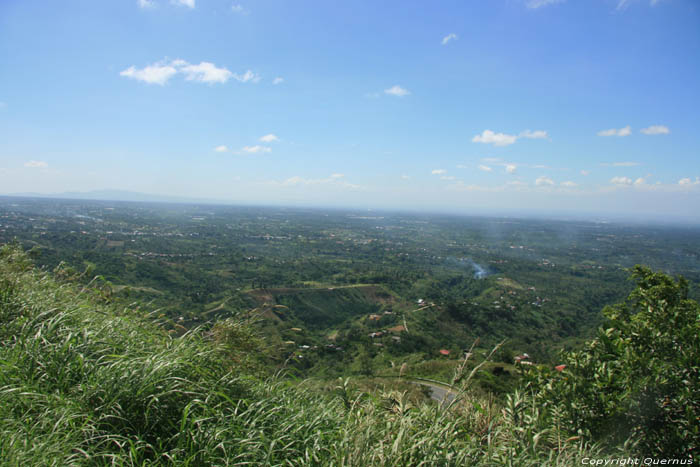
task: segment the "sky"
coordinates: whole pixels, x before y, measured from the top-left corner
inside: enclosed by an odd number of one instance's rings
[[[111,189],[251,204],[317,206],[469,213],[527,212],[629,215],[645,218],[681,217],[700,221],[700,3],[696,0],[566,0],[347,1],[197,0],[4,0],[0,2],[0,194],[76,192]]]

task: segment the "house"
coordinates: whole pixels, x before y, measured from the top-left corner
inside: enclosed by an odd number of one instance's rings
[[[528,361],[530,357],[527,353],[524,353],[515,357],[514,358],[514,363],[516,364],[520,364],[531,365],[534,364],[530,361]]]
[[[376,321],[381,319],[381,316],[376,314],[370,314],[369,316],[369,320],[371,320]]]
[[[566,367],[565,363],[554,367],[558,372],[562,372]]]
[[[439,349],[439,353],[444,356],[449,356],[450,354],[450,350],[445,349],[441,349],[440,351]]]

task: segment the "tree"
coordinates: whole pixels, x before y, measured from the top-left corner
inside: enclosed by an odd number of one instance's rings
[[[700,304],[688,298],[688,282],[682,278],[675,281],[665,274],[653,272],[646,267],[636,266],[631,272],[637,286],[624,303],[605,308],[603,312],[607,319],[594,340],[588,343],[583,351],[562,354],[565,371],[537,370],[530,374],[530,382],[543,406],[558,409],[578,433],[612,446],[624,442],[633,453],[648,456],[667,456],[696,455],[700,442],[700,336]]]

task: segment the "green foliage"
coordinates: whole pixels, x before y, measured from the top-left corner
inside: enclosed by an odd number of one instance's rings
[[[399,391],[380,392],[376,398],[357,393],[347,382],[330,394],[311,388],[309,382],[294,384],[276,379],[262,380],[250,375],[239,353],[256,351],[257,338],[240,323],[224,322],[207,332],[197,329],[175,339],[148,318],[130,308],[119,310],[88,288],[54,280],[49,273],[35,270],[19,248],[5,246],[0,251],[0,465],[348,465],[367,466],[424,465],[566,465],[597,453],[596,448],[578,440],[564,441],[565,433],[548,424],[530,395],[516,395],[505,411],[491,403],[465,394],[463,400],[447,411],[438,405],[416,404]]]
[[[581,351],[564,354],[562,361],[567,367],[560,375],[547,369],[531,374],[533,387],[539,390],[538,398],[544,406],[556,407],[570,424],[581,433],[612,446],[624,443],[634,453],[647,456],[673,457],[694,455],[700,445],[700,367],[700,304],[688,298],[688,282],[681,278],[675,281],[665,274],[652,272],[649,268],[635,266],[632,275],[638,284],[625,303],[605,308],[604,313],[608,320],[595,339]]]

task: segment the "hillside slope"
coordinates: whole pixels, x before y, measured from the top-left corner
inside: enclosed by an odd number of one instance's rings
[[[256,341],[242,324],[228,320],[174,339],[135,307],[120,309],[104,301],[98,288],[81,288],[57,281],[48,273],[34,269],[25,254],[17,247],[5,246],[0,251],[0,462],[4,465],[224,465],[242,463],[266,465],[412,465],[424,462],[430,465],[516,464],[520,465],[567,464],[582,455],[590,455],[583,441],[574,439],[564,443],[567,434],[554,428],[529,399],[516,395],[505,401],[504,410],[488,401],[477,400],[465,393],[450,411],[435,405],[414,405],[400,393],[380,390],[375,398],[361,394],[347,381],[325,391],[311,382],[293,383],[256,377],[244,356],[254,352]]]

